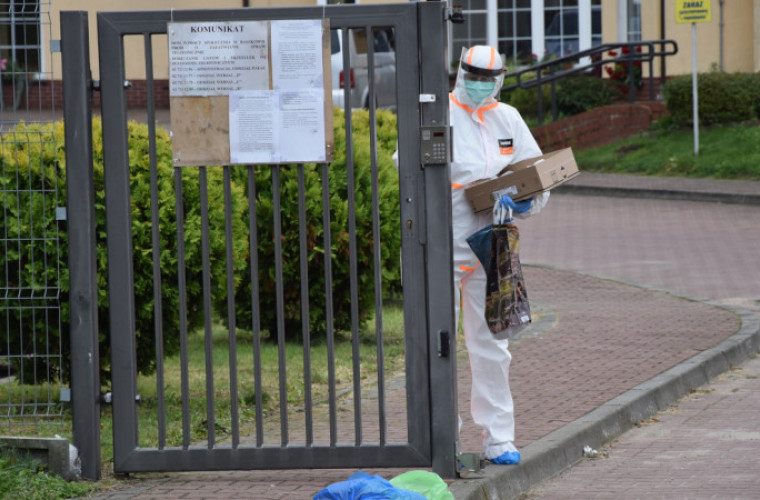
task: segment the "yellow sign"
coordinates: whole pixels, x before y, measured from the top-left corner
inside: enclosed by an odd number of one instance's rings
[[[711,20],[711,4],[710,0],[676,0],[676,23],[683,23],[708,22]]]

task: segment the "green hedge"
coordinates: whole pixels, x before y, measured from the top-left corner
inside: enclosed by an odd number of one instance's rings
[[[760,74],[710,72],[697,75],[699,125],[708,125],[740,122],[760,118]],[[680,126],[688,126],[693,124],[692,84],[692,75],[684,75],[669,79],[663,90],[668,109],[675,125]]]
[[[57,288],[55,269],[60,269],[61,315],[63,326],[60,333],[53,327],[50,338],[28,332],[45,332],[52,318],[21,307],[7,308],[11,355],[35,353],[62,354],[66,367],[69,363],[68,254],[66,224],[55,221],[55,208],[66,203],[65,153],[63,123],[21,125],[4,135],[0,159],[2,189],[18,195],[4,195],[0,233],[6,241],[0,261],[9,282],[0,286],[24,288],[30,297]],[[351,328],[347,192],[354,192],[356,209],[357,287],[360,319],[366,319],[375,306],[369,123],[366,110],[353,114],[355,182],[350,188],[347,183],[343,112],[334,111],[335,159],[330,165],[330,188],[332,291],[335,328],[345,330]],[[166,131],[158,127],[156,141],[163,345],[165,357],[179,351],[179,312],[175,175],[181,175],[183,195],[185,264],[188,329],[194,330],[203,324],[200,200],[200,168],[173,169],[170,137]],[[138,371],[150,374],[155,368],[155,329],[148,126],[132,122],[128,123],[129,145]],[[398,176],[391,158],[396,142],[396,117],[392,112],[379,111],[377,124],[379,209],[383,294],[397,290],[400,284],[400,245]],[[301,335],[300,272],[298,237],[297,167],[280,167],[285,322],[289,339]],[[311,333],[316,337],[325,333],[324,235],[322,226],[321,166],[305,164]],[[255,166],[261,326],[272,333],[276,331],[275,279],[271,166]],[[252,329],[248,220],[247,167],[236,166],[231,168],[234,281],[238,327]],[[93,120],[93,142],[101,375],[104,382],[110,378],[108,367],[110,358],[105,215],[102,130],[100,119]],[[227,320],[227,286],[223,171],[221,167],[207,167],[211,287],[215,320]],[[27,373],[25,380],[43,380],[60,369],[41,359],[21,366]],[[53,191],[59,190],[57,203],[49,199]],[[23,302],[45,307],[44,300]],[[32,233],[46,238],[27,239]]]
[[[68,319],[67,306],[62,312],[57,306],[59,272],[64,295],[68,288],[68,273],[65,256],[67,241],[65,232],[61,232],[59,245],[55,206],[64,204],[65,198],[55,196],[56,184],[60,188],[64,187],[63,169],[57,161],[62,149],[54,142],[52,126],[42,129],[37,124],[27,127],[22,125],[0,137],[0,187],[3,191],[0,209],[0,275],[3,299],[0,319],[5,332],[0,347],[0,361],[11,363],[16,370],[21,369],[24,381],[45,380],[49,369],[53,378],[58,377],[60,368],[55,362],[47,363],[60,353],[58,324]],[[55,135],[64,137],[61,123],[55,125]],[[47,328],[52,330],[52,338],[47,337]]]
[[[61,313],[63,325],[60,333],[65,367],[69,364],[68,252],[66,225],[55,222],[55,206],[47,190],[58,190],[58,205],[64,205],[66,199],[65,148],[63,123],[21,125],[3,136],[2,150],[3,189],[18,191],[17,195],[6,195],[4,213],[0,220],[0,233],[15,243],[0,258],[3,266],[11,271],[7,282],[25,288],[30,295],[39,296],[46,289],[54,291],[56,274],[43,272],[43,268],[60,269]],[[140,372],[149,373],[155,368],[153,274],[148,127],[131,121],[128,126],[135,286],[137,365]],[[157,178],[159,197],[160,264],[162,281],[162,301],[163,351],[168,356],[179,350],[179,319],[177,245],[171,142],[167,132],[159,128],[156,135]],[[94,171],[99,335],[102,379],[108,380],[110,354],[107,282],[107,262],[102,131],[100,119],[93,121],[93,155]],[[199,169],[184,169],[183,174],[183,205],[185,216],[185,264],[189,328],[197,328],[203,322],[201,276]],[[222,172],[217,168],[208,171],[209,221],[212,286],[217,308],[222,308],[225,286],[225,253]],[[58,353],[58,331],[53,327],[48,336],[39,335],[50,326],[49,318],[38,313],[33,316],[29,309],[8,308],[12,354]],[[25,380],[45,381],[48,369],[57,370],[42,359],[35,363],[27,362],[22,368],[26,374]],[[242,188],[232,185],[235,231],[243,230],[244,194]],[[244,241],[235,241],[235,259],[245,258],[247,249]],[[26,240],[30,234],[48,236],[42,247],[39,241]],[[52,237],[60,234],[60,246]],[[40,307],[46,304],[42,301],[36,301]]]
[[[345,155],[346,141],[343,111],[336,108],[333,113],[335,159],[330,165],[330,214],[333,317],[336,330],[351,329],[349,262],[349,219],[347,195],[350,188],[355,198],[356,221],[357,289],[359,321],[366,319],[374,308],[374,254],[372,222],[372,197],[369,124],[369,116],[366,110],[355,111],[352,116],[352,128],[354,160],[354,186],[348,187]],[[392,158],[396,143],[396,116],[391,111],[377,111],[378,173],[381,265],[384,295],[398,288],[400,280],[400,245],[398,177]],[[298,169],[293,165],[280,168],[284,306],[285,337],[292,339],[301,336],[301,289],[298,214]],[[322,218],[322,171],[319,165],[307,164],[303,167],[305,176],[308,255],[309,325],[313,338],[323,337],[325,332],[325,310],[326,304],[324,259],[325,245]],[[256,166],[256,180],[260,307],[260,326],[274,338],[277,332],[277,310],[276,305],[271,166]],[[250,265],[243,273],[236,299],[237,323],[240,328],[252,328]],[[245,183],[247,176],[240,170],[235,173],[236,182]]]
[[[571,116],[582,113],[594,108],[611,104],[618,94],[611,80],[593,76],[581,75],[574,75],[559,80],[559,89],[557,93],[557,104],[559,113],[563,116]]]
[[[574,75],[557,80],[556,93],[558,116],[563,117],[572,116],[600,106],[610,104],[613,99],[612,85],[608,79],[585,75]],[[501,101],[509,104],[516,108],[524,118],[529,119],[538,118],[538,88],[525,89],[519,88],[502,93]],[[544,118],[549,120],[552,112],[551,93],[551,84],[547,83],[541,86]]]

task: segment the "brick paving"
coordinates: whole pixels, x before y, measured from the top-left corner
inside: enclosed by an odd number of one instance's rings
[[[586,459],[560,476],[533,489],[527,496],[533,500],[661,498],[718,499],[756,499],[760,490],[760,479],[757,474],[757,465],[760,461],[760,388],[760,358],[756,357],[716,378],[709,386],[697,390],[674,405],[624,435],[602,451],[601,458]]]
[[[738,320],[731,312],[718,309],[703,303],[685,300],[667,294],[573,273],[530,267],[524,271],[532,301],[550,305],[557,319],[553,328],[534,337],[525,338],[511,346],[513,359],[509,377],[515,404],[517,446],[521,448],[587,413],[594,408],[701,351],[713,346],[738,330]],[[478,451],[477,426],[467,426],[467,444],[471,446],[470,451]],[[460,378],[460,408],[467,408],[469,397],[461,391],[468,390],[469,384]]]
[[[512,347],[511,383],[516,405],[517,446],[526,447],[621,394],[732,336],[741,327],[738,315],[715,304],[755,303],[760,297],[760,261],[755,257],[760,239],[760,206],[557,194],[541,216],[521,223],[522,257],[531,264],[523,270],[540,320]],[[96,498],[141,500],[171,498],[216,499],[307,499],[326,485],[345,479],[354,470],[290,470],[282,471],[246,471],[140,475],[119,485],[119,490],[101,492]],[[734,397],[741,395],[748,409],[734,420],[712,422],[716,413],[703,413],[695,422],[702,426],[702,434],[734,432],[728,446],[757,445],[756,428],[741,428],[742,419],[760,404],[760,391],[738,388],[719,402],[732,409]],[[464,451],[479,452],[481,436],[469,418],[469,374],[463,354],[458,376],[460,413],[464,421],[461,438]],[[666,480],[656,481],[642,467],[656,455],[650,446],[643,446],[637,458],[620,468],[663,495],[692,498],[692,491],[670,489]],[[730,496],[743,499],[745,485],[760,487],[756,475],[737,482]],[[570,498],[550,480],[541,493],[548,498]],[[587,462],[602,476],[615,477],[599,467],[612,459]],[[403,469],[367,470],[390,479]],[[669,468],[690,466],[690,461],[671,458]],[[403,387],[389,393],[389,398],[405,399]],[[488,466],[485,471],[496,475],[511,468]],[[588,472],[587,487],[597,493],[592,473]],[[708,477],[703,469],[697,469],[690,477]],[[689,471],[680,473],[680,484],[688,482]],[[580,486],[576,498],[608,498],[584,495]],[[609,497],[628,498],[623,490]],[[497,491],[491,491],[492,498],[502,498]],[[712,299],[712,303],[685,297]],[[712,490],[706,488],[697,492],[706,495]]]
[[[521,245],[525,261],[658,287],[690,296],[719,300],[739,297],[760,299],[760,278],[760,264],[756,249],[760,247],[760,205],[732,204],[598,196],[553,196],[542,215],[521,222]],[[752,189],[760,196],[760,183],[746,183],[744,189]]]

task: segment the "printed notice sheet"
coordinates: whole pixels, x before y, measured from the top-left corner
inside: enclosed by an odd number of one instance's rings
[[[285,89],[323,88],[322,59],[322,22],[318,20],[276,21],[271,24],[271,38],[273,59],[272,72],[273,86],[274,90]]]
[[[325,108],[323,80],[322,20],[271,21],[272,73],[272,90],[264,93],[243,90],[230,93],[230,163],[276,163],[325,161]],[[263,134],[262,127],[271,127],[272,133]],[[269,93],[269,99],[262,95]]]
[[[275,123],[274,96],[271,91],[243,91],[230,93],[229,112],[230,128],[231,163],[277,163],[280,159],[275,155],[278,141],[278,128]]]
[[[168,25],[170,67],[170,93],[171,97],[188,96],[212,96],[225,95],[237,90],[269,90],[268,23],[265,21],[246,21],[244,22],[192,22],[172,23]]]
[[[303,89],[298,90],[264,91],[243,91],[230,93],[230,163],[272,163],[325,161],[324,106],[324,94],[322,89]]]

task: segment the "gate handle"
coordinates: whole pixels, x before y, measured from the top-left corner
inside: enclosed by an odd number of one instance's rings
[[[449,333],[447,330],[439,330],[437,338],[437,351],[438,357],[447,358],[449,357],[450,348],[450,344]]]

